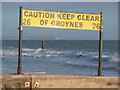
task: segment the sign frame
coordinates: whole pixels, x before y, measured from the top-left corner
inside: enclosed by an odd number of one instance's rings
[[[18,63],[17,74],[22,74],[22,12],[23,14],[22,9],[23,11],[22,5],[19,10],[19,29],[18,27],[19,31],[19,43],[18,56]],[[102,41],[103,26],[103,12],[100,12],[100,25],[99,29],[100,27],[99,34],[99,56],[98,69],[98,76],[102,76],[102,46],[103,42],[102,44],[103,39]]]

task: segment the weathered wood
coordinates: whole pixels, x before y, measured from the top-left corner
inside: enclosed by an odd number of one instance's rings
[[[20,11],[19,20],[19,29],[18,27],[19,31],[19,48],[18,51],[19,49],[18,54],[18,63],[17,74],[21,74],[22,72],[22,7],[20,7]]]
[[[110,90],[113,88],[118,88],[119,85],[120,87],[120,81],[119,83],[118,77],[104,77],[100,76],[102,77],[94,76],[72,76],[56,75],[3,75],[2,82],[2,88],[112,88]],[[30,86],[28,87],[25,86],[26,81],[27,82],[29,82]],[[104,89],[106,90],[108,89]],[[36,86],[37,85],[39,86]]]
[[[99,38],[99,57],[98,70],[98,76],[102,76],[102,35],[103,29],[102,31],[103,27],[102,23],[103,21],[102,22],[103,14],[101,11],[100,16],[101,14],[100,25]]]
[[[44,49],[44,40],[42,40],[42,49]]]
[[[22,73],[25,75],[32,75],[41,74],[45,74],[47,72],[30,72],[28,73]]]

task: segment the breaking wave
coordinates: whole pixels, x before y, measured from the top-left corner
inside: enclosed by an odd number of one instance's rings
[[[34,58],[38,57],[36,58],[43,57],[47,57],[54,56],[67,55],[71,52],[67,51],[60,51],[50,50],[38,48],[39,49],[37,49],[23,48],[22,51],[22,55],[25,57],[36,57]],[[0,54],[2,54],[2,58],[9,56],[17,56],[18,54],[18,50],[16,49],[11,49],[13,50],[8,49],[4,49],[6,50],[2,50],[4,51]]]
[[[22,52],[23,57],[32,57],[36,58],[43,57],[49,57],[60,56],[64,56],[76,58],[86,58],[84,57],[92,58],[92,60],[98,60],[98,56],[94,56],[97,54],[94,52],[87,52],[89,53],[82,52],[78,51],[80,52],[65,51],[53,50],[38,48],[36,49],[24,48],[23,47]],[[5,58],[11,56],[18,56],[18,49],[13,48],[9,48],[9,49],[0,50],[0,58],[4,59]],[[120,58],[118,58],[118,53],[114,53],[116,54],[112,56],[113,55],[103,55],[102,57],[104,61],[106,61],[119,62],[120,60]]]
[[[36,58],[43,57],[58,56],[73,56],[73,55],[77,58],[82,57],[80,56],[84,57],[88,55],[87,54],[80,52],[75,52],[75,53],[71,51],[65,51],[51,50],[39,48],[36,49],[24,48],[22,50],[22,55],[25,57],[35,57]],[[0,54],[2,54],[2,58],[6,58],[4,57],[8,56],[6,57],[11,56],[17,56],[18,54],[18,50],[16,49],[4,49],[2,53]]]
[[[103,60],[107,61],[107,60],[115,62],[120,62],[120,58],[116,55],[112,56],[104,55],[102,55]],[[94,59],[98,60],[98,56],[94,56]]]

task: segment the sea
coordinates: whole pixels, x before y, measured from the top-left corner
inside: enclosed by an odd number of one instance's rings
[[[22,71],[23,73],[38,72],[46,72],[45,75],[57,75],[84,76],[96,76],[98,75],[99,49],[99,41],[97,40],[45,40],[45,49],[42,49],[41,46],[41,40],[23,40],[22,51]],[[104,40],[103,43],[102,62],[102,75],[105,76],[118,76],[118,69],[119,71],[118,63],[120,60],[118,57],[118,41],[116,40]],[[17,73],[18,63],[18,47],[19,41],[17,40],[3,40],[2,43],[1,55],[2,61],[2,73],[4,74],[13,73]]]

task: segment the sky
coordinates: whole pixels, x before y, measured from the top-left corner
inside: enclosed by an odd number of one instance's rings
[[[120,0],[56,0],[58,1],[54,0],[44,0],[44,2],[118,2]],[[43,2],[43,0],[0,0],[3,2]]]
[[[105,13],[104,14],[103,21],[103,28],[104,26],[103,35],[103,40],[117,40],[118,38],[118,2],[2,2],[2,36],[5,37],[10,38],[8,37],[13,37],[17,39],[18,39],[18,31],[19,13],[19,7],[22,6],[23,8],[30,9],[38,10],[43,11],[61,11],[75,13],[93,13],[98,14],[101,12]],[[84,30],[80,30],[62,29],[50,28],[32,27],[23,27],[23,37],[31,37],[34,39],[35,36],[41,37],[41,35],[46,35],[46,38],[47,36],[49,40],[49,37],[56,37],[61,40],[98,40],[99,38],[99,31]]]

